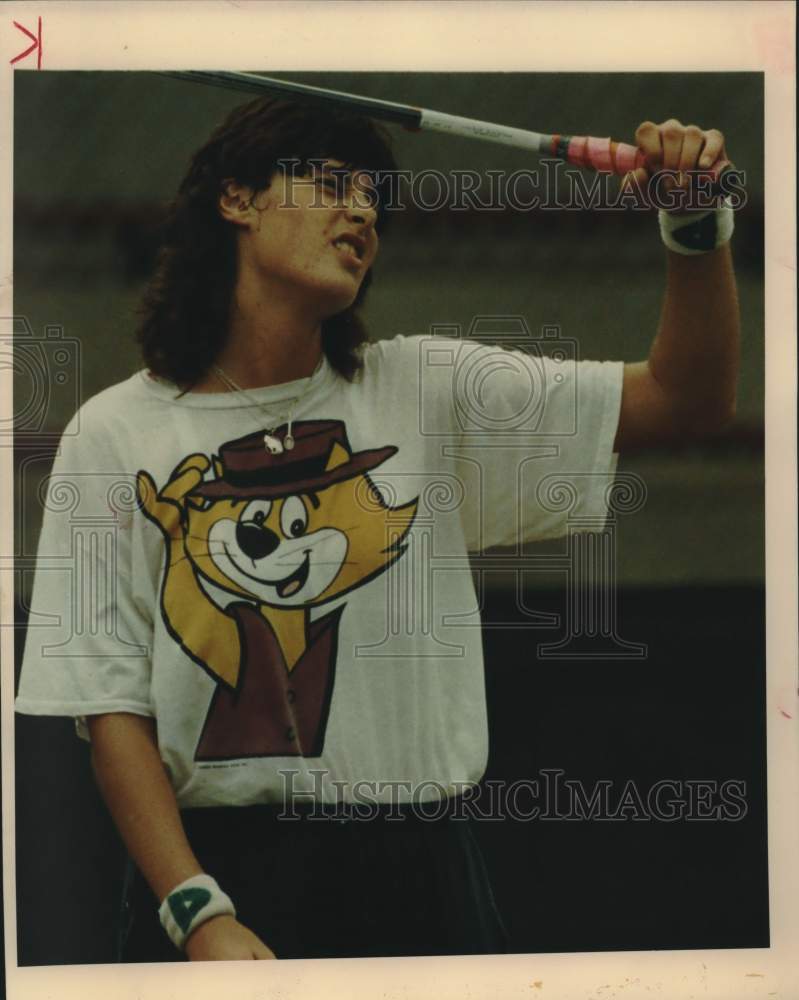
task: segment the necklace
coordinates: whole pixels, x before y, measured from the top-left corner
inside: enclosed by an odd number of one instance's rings
[[[264,446],[273,456],[294,449],[295,442],[292,432],[293,414],[298,403],[304,398],[311,386],[311,381],[321,367],[324,355],[321,355],[319,360],[306,385],[300,394],[289,399],[290,406],[284,412],[279,419],[247,391],[240,386],[218,365],[213,365],[213,371],[228,388],[238,393],[258,408],[269,418],[270,422],[277,419],[276,423],[269,425],[264,436]],[[280,423],[285,421],[288,426],[282,441],[274,435]]]

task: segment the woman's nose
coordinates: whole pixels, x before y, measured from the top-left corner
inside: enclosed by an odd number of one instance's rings
[[[348,220],[354,224],[374,226],[377,216],[374,196],[367,192],[353,189],[350,193],[347,201],[346,212]]]

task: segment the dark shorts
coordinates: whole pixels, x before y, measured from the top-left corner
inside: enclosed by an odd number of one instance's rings
[[[494,901],[485,867],[469,819],[443,818],[431,821],[404,810],[402,820],[381,816],[367,820],[314,819],[304,816],[297,821],[278,819],[277,807],[253,806],[185,810],[182,815],[189,841],[204,870],[213,876],[236,905],[237,919],[259,936],[280,958],[377,957],[505,953],[508,940]],[[159,923],[157,901],[133,865],[129,865],[119,929],[119,960],[125,962],[182,961]]]

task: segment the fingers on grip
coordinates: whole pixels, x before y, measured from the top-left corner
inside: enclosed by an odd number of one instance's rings
[[[652,121],[645,121],[636,130],[635,137],[637,145],[643,154],[648,168],[653,171],[659,168],[662,162],[662,149],[659,129]]]
[[[690,125],[686,127],[683,138],[681,151],[677,169],[682,172],[694,170],[699,160],[699,155],[705,142],[704,135],[701,129],[694,125]]]
[[[704,133],[705,145],[699,163],[700,167],[709,167],[717,164],[718,169],[726,162],[725,143],[725,137],[719,130],[713,129]],[[724,162],[718,164],[719,160]]]
[[[660,133],[662,152],[661,164],[663,169],[675,171],[679,169],[684,137],[684,128],[678,120],[670,119],[661,126]]]
[[[717,177],[728,163],[724,147],[724,135],[717,129],[704,130],[694,124],[684,126],[679,120],[672,118],[659,125],[649,121],[641,123],[635,133],[635,140],[645,159],[648,168],[652,173],[662,169],[678,172],[712,168]]]

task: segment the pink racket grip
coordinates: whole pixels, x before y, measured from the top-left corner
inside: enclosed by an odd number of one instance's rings
[[[603,138],[580,136],[573,136],[568,139],[566,158],[571,163],[600,171],[624,175],[646,165],[645,154],[635,146]],[[700,172],[713,179],[715,192],[720,190],[719,181],[722,174],[729,169],[734,169],[733,165],[728,159],[720,159],[711,166]]]
[[[588,166],[589,164],[586,153],[588,139],[584,136],[573,136],[569,138],[566,159],[571,163],[581,166]]]
[[[615,162],[614,173],[624,175],[644,165],[645,161],[645,156],[641,150],[629,144],[619,142],[610,144],[615,148]]]
[[[613,141],[608,138],[573,136],[569,142],[567,156],[569,162],[603,172],[624,174],[644,164],[644,155],[640,150],[630,145]]]

